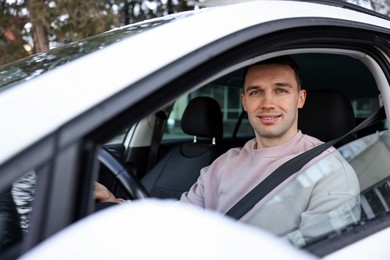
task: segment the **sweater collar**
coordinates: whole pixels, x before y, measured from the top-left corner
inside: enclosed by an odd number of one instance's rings
[[[265,157],[282,157],[294,150],[299,143],[303,136],[302,132],[299,129],[298,131],[291,139],[284,143],[280,145],[272,147],[262,148],[256,149],[257,144],[256,143],[256,139],[251,140],[245,145],[256,157],[260,156]]]

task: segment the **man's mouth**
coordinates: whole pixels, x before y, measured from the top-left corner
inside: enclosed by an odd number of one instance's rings
[[[281,116],[282,115],[261,115],[257,117],[262,121],[260,122],[262,122],[267,124],[276,122]]]

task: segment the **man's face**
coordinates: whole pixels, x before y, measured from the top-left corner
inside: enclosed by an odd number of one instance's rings
[[[269,64],[265,65],[255,65],[248,70],[245,80],[244,87],[244,93],[241,98],[244,109],[248,114],[249,120],[255,132],[257,142],[260,147],[268,147],[278,145],[287,141],[295,135],[297,131],[298,108],[302,108],[305,102],[306,94],[305,90],[299,90],[294,71],[288,65]]]

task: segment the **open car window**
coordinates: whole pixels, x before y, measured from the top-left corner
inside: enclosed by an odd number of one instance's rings
[[[375,135],[371,129],[365,133],[360,132],[344,146],[334,151],[313,164],[308,165],[299,176],[280,186],[262,202],[263,209],[250,218],[249,223],[269,231],[299,247],[310,247],[338,236],[345,237],[346,232],[372,224],[366,221],[376,219],[389,208],[381,202],[387,200],[385,196],[378,197],[378,192],[374,190],[366,191],[365,178],[369,179],[370,186],[380,182],[376,177],[362,172],[351,159],[352,152],[369,138],[379,136],[388,139],[386,132]],[[125,164],[140,177],[141,181],[151,180],[148,174],[157,172],[168,164],[164,159],[170,157],[175,148],[189,141],[192,138],[181,130],[181,122],[185,108],[195,97],[211,97],[217,101],[222,110],[224,136],[216,142],[219,152],[235,147],[242,147],[245,142],[255,136],[247,118],[241,118],[242,108],[240,97],[242,90],[242,67],[234,69],[195,88],[190,92],[177,98],[172,106],[171,100],[159,109],[164,109],[169,106],[170,115],[166,122],[165,131],[159,144],[159,157],[156,164],[157,171],[149,170],[147,163],[155,122],[149,119],[154,118],[155,112],[134,126],[136,134],[121,134],[110,142],[110,148],[121,149],[114,146],[124,144],[126,148],[119,158],[125,158]],[[331,132],[337,126],[323,122],[328,118],[340,118],[340,112],[333,102],[322,100],[321,91],[338,92],[344,95],[351,108],[353,124],[357,124],[376,111],[379,105],[378,98],[381,81],[374,77],[371,61],[359,52],[341,54],[327,49],[318,52],[304,52],[290,55],[299,63],[303,76],[303,87],[308,93],[305,106],[307,108],[312,97],[319,96],[320,105],[310,111],[311,116],[305,125],[317,125],[317,120],[322,121],[320,132]],[[186,177],[185,173],[190,171],[185,164],[181,164],[173,172],[180,168],[180,175],[164,178],[163,173],[148,187],[149,191],[163,189],[165,183],[181,183]],[[345,190],[340,189],[339,177],[346,179],[349,185]],[[376,153],[368,147],[363,147],[364,153],[374,158]],[[385,160],[375,165],[383,170],[389,168]],[[329,141],[300,128],[303,133],[317,138],[323,141]],[[336,112],[334,116],[323,115],[323,113],[333,107]],[[334,167],[334,162],[343,160],[345,164]],[[133,137],[134,143],[126,144],[129,136]],[[344,168],[348,168],[347,176],[342,176]],[[386,195],[386,183],[380,187]],[[152,196],[161,199],[156,191]],[[275,217],[275,213],[284,216],[283,218]],[[173,160],[171,164],[179,164],[177,160]],[[354,242],[359,239],[353,238],[349,239]],[[119,197],[124,197],[118,192]],[[305,203],[299,202],[306,199]],[[196,181],[195,177],[190,181]],[[325,255],[333,251],[329,250]]]

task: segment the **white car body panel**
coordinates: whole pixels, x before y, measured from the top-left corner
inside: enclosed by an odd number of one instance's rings
[[[149,200],[127,203],[109,208],[86,218],[53,236],[20,258],[28,260],[39,259],[173,259],[289,259],[304,260],[317,258],[297,249],[286,242],[258,229],[230,220],[215,213],[205,211],[196,207],[171,201]]]
[[[0,121],[7,127],[3,127],[0,142],[5,149],[0,149],[0,163],[3,163],[19,152],[53,132],[72,119],[140,79],[185,55],[194,51],[225,36],[254,25],[282,19],[307,17],[318,18],[329,18],[368,23],[385,28],[390,28],[390,22],[382,19],[336,7],[306,3],[277,1],[269,2],[252,2],[228,6],[221,8],[217,7],[209,10],[199,10],[201,14],[178,20],[126,39],[101,51],[72,62],[72,70],[67,66],[61,67],[25,84],[3,92],[0,96],[0,111],[7,111],[13,110],[13,114],[5,112],[1,113]],[[156,47],[156,39],[159,39],[158,45],[163,47],[164,51]],[[187,33],[191,31],[191,37],[181,37]],[[237,19],[231,19],[238,14],[243,14]],[[109,79],[105,74],[117,76]],[[172,32],[178,37],[171,38]],[[27,124],[28,131],[24,132]],[[11,138],[17,134],[18,138]]]

